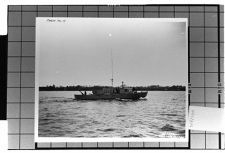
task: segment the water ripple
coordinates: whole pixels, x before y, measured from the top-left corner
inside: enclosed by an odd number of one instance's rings
[[[153,91],[148,93],[148,97],[144,100],[130,101],[132,100],[124,101],[113,100],[109,101],[79,101],[73,100],[74,92],[68,91],[58,91],[56,92],[40,92],[39,117],[39,136],[48,137],[101,137],[129,137],[137,137],[144,138],[142,137],[162,138],[167,137],[168,133],[175,136],[184,137],[185,133],[185,92],[169,91]]]

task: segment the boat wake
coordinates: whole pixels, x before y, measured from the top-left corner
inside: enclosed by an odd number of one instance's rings
[[[46,103],[51,102],[74,102],[74,99],[73,98],[59,97],[43,97],[39,99],[40,104],[41,103],[45,103],[44,102]]]

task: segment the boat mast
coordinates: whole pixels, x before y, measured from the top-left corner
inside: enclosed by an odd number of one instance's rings
[[[113,77],[113,61],[112,48],[111,50],[111,66],[112,70],[111,68],[112,74],[111,82],[112,86],[113,88],[113,80],[114,82]]]
[[[113,59],[112,48],[112,46],[110,50],[111,56],[111,76],[112,74],[111,79],[111,84],[113,88],[113,80],[114,82],[113,77]],[[110,34],[109,32],[109,41],[111,44],[111,39],[110,39],[112,36],[111,32]]]

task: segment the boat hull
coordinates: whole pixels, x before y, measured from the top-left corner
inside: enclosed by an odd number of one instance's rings
[[[109,95],[105,94],[101,95],[102,94],[98,95],[96,94],[84,95],[75,95],[75,99],[78,100],[106,100],[121,99],[130,99],[135,100],[146,97],[147,96],[147,92],[138,92],[136,93],[132,93],[116,94],[107,94]]]

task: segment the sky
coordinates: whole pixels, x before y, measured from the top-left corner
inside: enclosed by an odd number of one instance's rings
[[[171,85],[187,85],[188,79],[188,61],[187,38],[187,29],[185,19],[161,19],[139,18],[37,18],[36,23],[36,53],[39,82],[39,86],[54,85],[60,86],[75,85],[104,85],[108,86],[111,85],[112,71],[113,66],[114,86],[120,86],[122,81],[127,85],[132,86],[137,86],[160,85],[164,86]],[[113,65],[111,60],[113,58]]]

